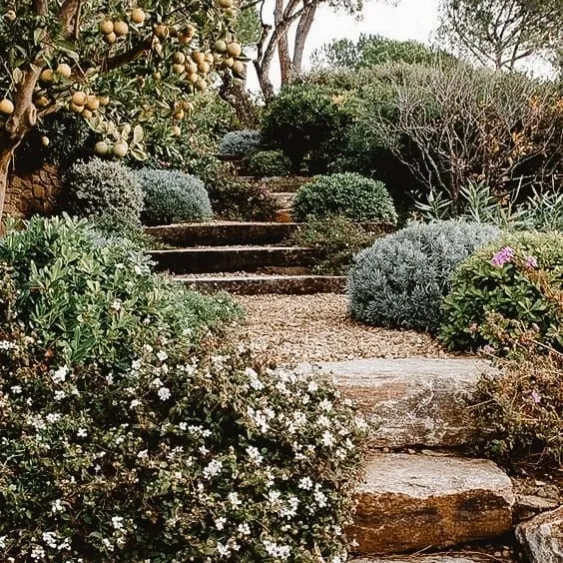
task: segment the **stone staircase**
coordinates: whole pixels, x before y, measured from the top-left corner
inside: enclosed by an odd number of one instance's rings
[[[167,248],[149,251],[158,271],[170,272],[180,282],[191,288],[209,292],[223,290],[240,294],[272,294],[342,293],[345,287],[345,277],[312,275],[310,271],[315,259],[315,250],[287,245],[287,239],[299,228],[297,223],[263,223],[214,222],[202,224],[182,224],[151,227],[145,230]]]
[[[465,457],[464,451],[473,438],[484,430],[475,426],[468,408],[468,402],[482,374],[492,370],[489,364],[472,358],[437,359],[414,358],[386,360],[359,360],[299,366],[298,373],[314,373],[334,380],[344,396],[354,400],[363,414],[376,428],[370,438],[364,477],[356,492],[357,508],[355,520],[347,534],[356,542],[354,563],[453,563],[516,562],[502,545],[515,543],[514,529],[530,500],[516,494],[511,479],[492,461]],[[537,508],[525,514],[528,518],[541,511],[553,509],[553,503],[532,502]],[[552,562],[541,555],[529,563]],[[481,548],[484,542],[498,547],[493,551]],[[558,521],[563,528],[563,519]]]

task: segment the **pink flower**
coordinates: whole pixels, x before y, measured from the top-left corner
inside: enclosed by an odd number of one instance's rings
[[[537,404],[539,404],[541,400],[541,396],[538,394],[536,390],[533,390],[530,394],[533,401]]]
[[[487,344],[482,349],[485,354],[494,354],[495,350],[496,349],[492,346],[488,344]]]
[[[536,258],[533,256],[528,256],[525,262],[525,266],[530,269],[537,268],[538,264]]]
[[[502,268],[505,264],[510,262],[514,256],[514,250],[510,247],[504,247],[498,252],[494,255],[491,261],[491,264],[496,267]]]

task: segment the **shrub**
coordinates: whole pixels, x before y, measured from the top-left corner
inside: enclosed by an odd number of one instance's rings
[[[150,342],[162,338],[166,340],[179,339],[190,347],[211,328],[237,316],[239,310],[230,300],[206,298],[196,293],[187,291],[168,279],[151,272],[148,259],[127,241],[98,234],[84,221],[77,222],[65,217],[48,220],[36,218],[28,223],[25,231],[12,231],[0,240],[0,264],[5,264],[17,292],[13,307],[20,320],[51,354],[56,354],[61,362],[97,361],[114,365],[129,364],[135,352],[136,340],[139,332]]]
[[[266,177],[285,176],[289,174],[291,170],[291,161],[280,151],[269,150],[271,151],[260,151],[253,154],[249,159],[248,166],[248,170],[251,175],[261,177]]]
[[[444,302],[443,311],[443,322],[440,332],[440,339],[451,348],[474,348],[484,345],[504,347],[504,337],[513,337],[519,330],[531,331],[534,340],[563,349],[563,235],[559,233],[520,233],[508,236],[492,245],[482,249],[459,266],[453,275],[450,292]]]
[[[299,172],[305,164],[310,173],[324,173],[330,163],[338,152],[338,140],[345,125],[350,119],[344,99],[333,89],[313,84],[299,84],[286,87],[266,107],[262,122],[262,134],[265,145],[281,149],[291,161],[294,172]]]
[[[167,170],[158,170],[145,168],[136,172],[136,178],[143,192],[145,205],[141,218],[146,225],[158,225],[183,222],[201,222],[211,219],[213,214],[209,197],[204,185],[199,179],[179,171]]]
[[[346,274],[356,254],[373,243],[378,234],[364,226],[356,223],[342,216],[333,216],[323,219],[313,219],[302,227],[292,238],[292,242],[298,246],[313,248],[317,251],[316,263],[313,268],[313,273],[321,275],[342,275]]]
[[[563,356],[552,351],[547,354],[530,348],[529,344],[525,349],[521,348],[516,356],[498,362],[499,375],[485,377],[480,381],[476,401],[475,411],[477,418],[485,432],[478,445],[487,454],[503,462],[517,463],[524,461],[532,461],[536,467],[539,463],[560,465],[563,460],[563,385],[561,385],[561,373],[563,373]]]
[[[259,148],[261,141],[261,136],[259,131],[249,130],[243,130],[239,131],[233,131],[226,134],[222,139],[219,146],[219,154],[223,156],[241,158],[249,156]]]
[[[377,240],[371,248],[365,250],[358,255],[349,277],[348,286],[351,314],[357,319],[371,325],[398,327],[437,331],[442,321],[441,299],[449,293],[450,285],[449,279],[453,269],[476,249],[499,237],[500,231],[492,226],[454,221],[426,224],[415,224],[398,232]]]
[[[270,221],[275,218],[277,207],[276,201],[264,184],[257,184],[230,177],[220,177],[210,188],[209,193],[216,216],[222,219],[229,220],[252,221]]]
[[[309,217],[320,218],[336,214],[341,214],[354,221],[364,221],[383,222],[393,224],[397,223],[397,215],[392,201],[383,183],[366,178],[354,173],[341,173],[327,176],[319,176],[303,186],[297,192],[293,208],[293,215],[297,221],[305,221]]]
[[[346,559],[343,531],[350,514],[353,483],[360,464],[358,442],[364,425],[342,401],[332,385],[255,366],[244,356],[214,352],[195,355],[189,330],[197,328],[198,314],[186,315],[193,307],[181,304],[188,293],[178,288],[174,298],[170,298],[171,285],[148,271],[145,259],[117,245],[95,245],[83,223],[34,220],[23,233],[10,233],[0,244],[0,330],[1,464],[0,496],[3,500],[0,537],[3,558],[17,560],[150,561],[217,561],[229,557],[249,561]]]
[[[139,223],[140,216],[143,205],[143,195],[136,181],[134,173],[124,165],[95,158],[87,162],[79,162],[73,165],[66,173],[64,179],[65,189],[64,196],[67,200],[66,208],[75,216],[96,219],[106,218],[121,223],[134,225]]]

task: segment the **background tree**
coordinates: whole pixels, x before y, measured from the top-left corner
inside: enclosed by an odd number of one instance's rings
[[[253,62],[258,78],[262,93],[267,100],[273,98],[274,90],[270,75],[272,64],[277,53],[279,59],[282,85],[290,84],[301,72],[306,43],[319,7],[324,3],[328,3],[331,7],[343,9],[352,14],[359,14],[363,6],[362,0],[274,0],[273,20],[269,18],[268,9],[272,4],[264,0],[250,0],[246,6],[258,6],[262,27],[262,34],[258,42],[256,56]],[[295,34],[292,47],[290,45],[290,33],[295,28]]]
[[[457,59],[445,51],[434,49],[414,40],[404,41],[390,39],[379,35],[361,34],[356,42],[348,39],[336,39],[313,52],[313,60],[316,66],[320,66],[356,70],[390,62],[402,62],[410,64],[434,64],[444,62],[452,62]]]
[[[232,0],[193,0],[186,2],[178,0],[153,0],[140,9],[133,0],[123,0],[109,4],[100,0],[38,0],[17,2],[0,0],[0,218],[3,210],[8,175],[15,151],[35,125],[48,115],[67,108],[84,118],[92,128],[105,138],[96,145],[97,154],[123,157],[128,153],[139,159],[145,159],[142,140],[153,126],[168,120],[170,136],[181,134],[180,124],[192,109],[190,95],[205,88],[214,80],[213,69],[226,73],[244,74],[244,63],[240,61],[241,47],[236,41],[231,25],[236,15]]]
[[[442,0],[440,35],[443,41],[461,54],[488,66],[504,70],[513,70],[519,62],[532,56],[546,54],[550,56],[557,47],[561,45],[563,24],[563,3],[559,0]]]

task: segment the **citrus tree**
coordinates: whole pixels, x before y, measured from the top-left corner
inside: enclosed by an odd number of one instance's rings
[[[122,158],[127,154],[144,160],[143,139],[157,125],[161,130],[163,122],[169,123],[170,135],[179,135],[181,124],[193,108],[190,97],[220,79],[220,75],[242,75],[245,71],[240,46],[231,27],[236,18],[236,7],[232,0],[146,0],[139,4],[134,0],[0,0],[0,219],[2,214],[11,163],[17,147],[42,118],[65,107],[83,117],[102,137],[95,147],[98,154]]]

